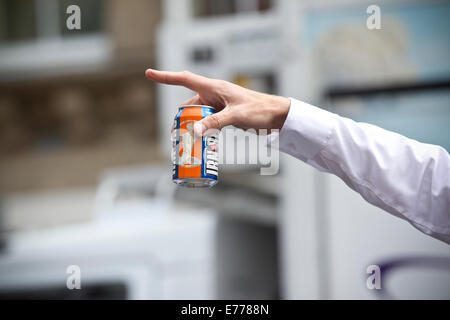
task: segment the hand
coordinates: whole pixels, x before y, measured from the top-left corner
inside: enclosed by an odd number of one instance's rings
[[[224,126],[231,125],[243,129],[281,129],[287,116],[290,106],[290,101],[288,98],[256,92],[223,80],[211,79],[187,71],[179,72],[171,72],[148,69],[145,73],[148,78],[154,81],[165,84],[174,85],[180,85],[198,93],[193,97],[180,105],[186,105],[195,104],[211,106],[215,108],[216,113],[203,119],[194,125],[194,131],[196,135],[200,136],[204,134],[206,130],[213,129],[221,130]]]

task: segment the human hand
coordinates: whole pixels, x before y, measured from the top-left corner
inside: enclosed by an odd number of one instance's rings
[[[215,108],[216,113],[197,122],[194,126],[195,135],[202,136],[207,130],[214,129],[221,130],[224,126],[231,125],[243,129],[281,129],[287,116],[290,106],[290,100],[284,97],[266,94],[247,89],[232,83],[222,80],[207,78],[187,71],[179,72],[157,71],[159,70],[148,69],[145,73],[148,78],[154,81],[165,84],[183,86],[198,93],[190,99],[180,105],[208,105]]]

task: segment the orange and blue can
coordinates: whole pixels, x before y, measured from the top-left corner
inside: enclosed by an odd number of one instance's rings
[[[209,134],[202,137],[196,137],[194,134],[194,124],[198,121],[210,115],[214,114],[214,108],[209,106],[199,105],[185,105],[179,107],[172,129],[172,151],[173,173],[173,181],[178,185],[188,187],[212,187],[218,182],[218,134]]]

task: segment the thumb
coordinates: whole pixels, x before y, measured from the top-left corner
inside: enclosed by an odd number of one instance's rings
[[[199,121],[194,124],[194,134],[197,136],[202,136],[208,133],[208,131],[216,130],[219,131],[224,127],[232,124],[232,118],[228,111],[223,110],[219,112],[211,115]]]

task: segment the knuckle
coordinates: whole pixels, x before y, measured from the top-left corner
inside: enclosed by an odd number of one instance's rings
[[[221,99],[224,105],[228,104],[229,100],[228,95],[229,95],[230,83],[224,80],[215,80],[217,81],[215,84],[215,88],[214,88],[216,93]]]
[[[237,122],[239,120],[240,116],[240,115],[238,110],[234,110],[229,112],[229,120],[233,123]]]
[[[242,108],[237,108],[239,109],[235,109],[233,113],[233,120],[232,118],[233,123],[234,123],[240,126],[245,126],[249,123],[249,119],[248,112]]]
[[[217,85],[218,89],[221,91],[225,92],[227,90],[228,86],[229,83],[227,81],[223,80],[218,80]]]
[[[232,116],[234,120],[244,119],[242,118],[244,118],[245,114],[244,110],[241,108],[234,108],[232,111]]]
[[[218,128],[220,129],[221,127],[220,117],[216,114],[212,114],[209,118],[210,118],[211,123],[213,127]]]
[[[185,70],[186,71],[183,71],[179,73],[179,78],[178,76],[179,80],[179,81],[177,82],[181,84],[186,82],[186,81],[189,77],[189,72]]]

